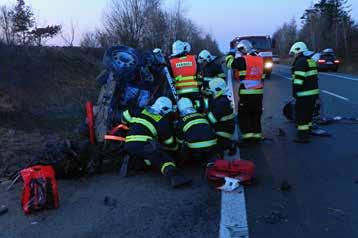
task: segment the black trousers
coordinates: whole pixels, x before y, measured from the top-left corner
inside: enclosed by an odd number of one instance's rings
[[[262,107],[263,95],[261,94],[254,94],[250,95],[240,95],[240,99],[239,103],[238,112],[239,125],[242,135],[243,140],[257,139],[261,139],[261,132],[262,130],[261,125]]]
[[[316,101],[317,97],[318,96],[307,96],[305,97],[298,97],[296,101],[295,110],[296,119],[296,123],[298,131],[298,136],[307,136],[309,135],[312,124],[312,119]]]
[[[145,142],[129,142],[125,143],[125,145],[124,149],[131,155],[144,160],[148,166],[149,164],[160,171],[162,170],[164,165],[165,166],[169,164],[167,163],[173,163],[174,165],[174,160],[167,154],[162,150],[161,146],[158,142],[154,141],[149,141]]]

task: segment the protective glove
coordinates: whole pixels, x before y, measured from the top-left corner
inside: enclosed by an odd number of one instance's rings
[[[225,63],[228,68],[231,68],[231,66],[235,58],[234,55],[233,56],[230,52],[225,58]]]

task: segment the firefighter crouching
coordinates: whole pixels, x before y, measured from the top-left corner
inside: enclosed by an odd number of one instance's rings
[[[228,97],[229,93],[226,82],[221,78],[214,78],[209,82],[208,89],[211,93],[212,97],[209,103],[209,108],[207,116],[209,121],[212,125],[215,130],[216,136],[217,136],[219,149],[220,149],[222,154],[225,150],[229,150],[229,155],[233,155],[236,154],[236,144],[233,140],[233,135],[235,131],[235,116],[232,105],[231,101]]]
[[[186,98],[181,98],[178,102],[178,109],[180,114],[180,118],[177,124],[177,134],[176,134],[178,142],[182,145],[181,150],[186,156],[185,157],[198,161],[205,162],[209,162],[213,160],[217,159],[217,141],[215,133],[205,116],[197,112],[192,103],[190,99]]]
[[[184,97],[189,98],[194,104],[196,108],[200,108],[202,103],[201,102],[201,97],[200,88],[202,83],[200,78],[198,74],[198,69],[196,59],[194,55],[189,54],[191,49],[189,44],[185,42],[178,40],[173,43],[172,49],[172,53],[170,61],[170,67],[172,75],[175,81],[175,87],[179,98]]]
[[[305,43],[301,42],[296,42],[291,48],[289,53],[296,57],[292,66],[293,84],[293,96],[296,100],[295,110],[297,129],[297,136],[294,142],[301,143],[308,143],[310,138],[310,132],[312,125],[312,119],[314,111],[315,103],[319,95],[318,74],[317,65],[315,61],[311,59],[313,52],[309,51]]]
[[[236,44],[231,43],[231,51],[226,57],[226,61],[227,67],[234,70],[234,78],[240,83],[239,92],[239,98],[240,98],[238,111],[239,119],[239,126],[242,134],[243,144],[246,145],[249,143],[257,143],[262,140],[261,127],[262,104],[263,98],[263,83],[262,79],[265,77],[264,73],[264,62],[262,57],[258,56],[251,43],[247,40],[242,40],[236,46],[238,50],[242,55],[242,57],[235,58],[235,49],[233,48]]]
[[[130,113],[128,110],[123,113],[122,122],[128,125],[130,129],[127,134],[125,144],[125,149],[130,155],[144,160],[144,161],[148,166],[152,166],[160,171],[164,176],[168,178],[172,187],[175,188],[189,184],[191,180],[181,175],[173,159],[163,151],[163,146],[170,150],[177,150],[177,145],[173,133],[173,131],[166,116],[172,111],[172,103],[170,99],[166,97],[159,97],[153,105],[140,111]]]

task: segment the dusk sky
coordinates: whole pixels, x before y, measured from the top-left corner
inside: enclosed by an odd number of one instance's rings
[[[218,1],[212,0],[184,0],[184,5],[188,16],[200,26],[213,35],[220,45],[221,50],[226,51],[230,40],[236,36],[257,34],[271,35],[275,30],[279,26],[285,21],[296,18],[300,27],[300,22],[299,18],[302,14],[304,10],[316,1],[308,0],[277,0],[273,1],[261,0],[222,0]],[[64,31],[68,30],[72,20],[77,30],[76,43],[78,43],[84,32],[93,30],[96,27],[101,27],[103,12],[108,6],[109,0],[63,0],[59,1],[45,0],[25,0],[26,3],[30,4],[39,20],[39,25],[56,24],[62,24]],[[352,16],[358,21],[358,0],[350,0],[352,7]],[[14,4],[16,0],[0,0],[0,5],[7,4]],[[170,8],[174,4],[176,0],[165,0],[166,7]],[[62,39],[57,39],[51,44],[61,44]]]

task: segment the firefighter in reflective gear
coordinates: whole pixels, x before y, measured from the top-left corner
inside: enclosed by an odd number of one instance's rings
[[[211,91],[212,97],[209,104],[208,119],[211,124],[215,130],[217,136],[219,149],[223,152],[229,149],[229,154],[231,155],[236,154],[236,144],[233,140],[233,136],[235,129],[235,116],[232,105],[231,101],[228,97],[229,93],[226,83],[223,78],[213,78],[209,83],[209,91]]]
[[[200,74],[203,79],[203,91],[204,93],[208,92],[209,82],[214,78],[219,78],[226,79],[226,76],[223,70],[223,68],[219,57],[215,56],[214,56],[207,50],[203,50],[199,53],[198,58],[198,62],[200,66]]]
[[[239,92],[239,98],[240,98],[238,110],[239,118],[239,125],[242,135],[243,143],[256,143],[262,140],[261,129],[262,102],[263,98],[263,80],[265,76],[264,73],[264,63],[263,58],[258,55],[251,43],[247,40],[241,40],[236,47],[242,56],[242,57],[235,58],[235,49],[231,49],[229,54],[226,57],[226,63],[228,68],[232,68],[234,71],[234,78],[240,83]]]
[[[177,40],[173,45],[173,53],[170,60],[170,67],[172,75],[175,81],[175,86],[177,93],[179,97],[186,97],[190,99],[194,103],[196,108],[199,108],[201,105],[201,97],[200,88],[202,84],[201,80],[198,74],[198,68],[195,56],[189,54],[190,50],[190,46],[188,43]]]
[[[186,155],[192,159],[206,162],[209,161],[217,155],[217,141],[215,133],[213,129],[208,121],[204,115],[198,113],[194,107],[190,99],[186,98],[181,98],[178,102],[178,109],[180,114],[180,118],[177,124],[177,134],[176,134],[178,142],[182,145],[182,150]]]
[[[297,129],[298,130],[297,135],[295,142],[300,143],[309,143],[310,132],[312,125],[312,119],[314,111],[315,103],[319,96],[318,75],[317,65],[315,61],[311,59],[313,52],[309,51],[305,43],[301,42],[296,42],[291,48],[289,53],[296,57],[292,66],[293,82],[293,95],[296,100],[295,110]]]
[[[128,110],[123,113],[122,122],[128,125],[130,129],[127,134],[125,144],[125,149],[131,156],[142,159],[143,159],[147,166],[152,166],[159,170],[164,176],[168,178],[171,184],[174,188],[190,183],[191,180],[181,175],[177,168],[175,163],[170,156],[163,151],[164,147],[170,150],[176,150],[177,146],[172,129],[166,115],[172,111],[172,103],[168,97],[159,97],[152,106],[144,109],[145,110],[130,113]]]

